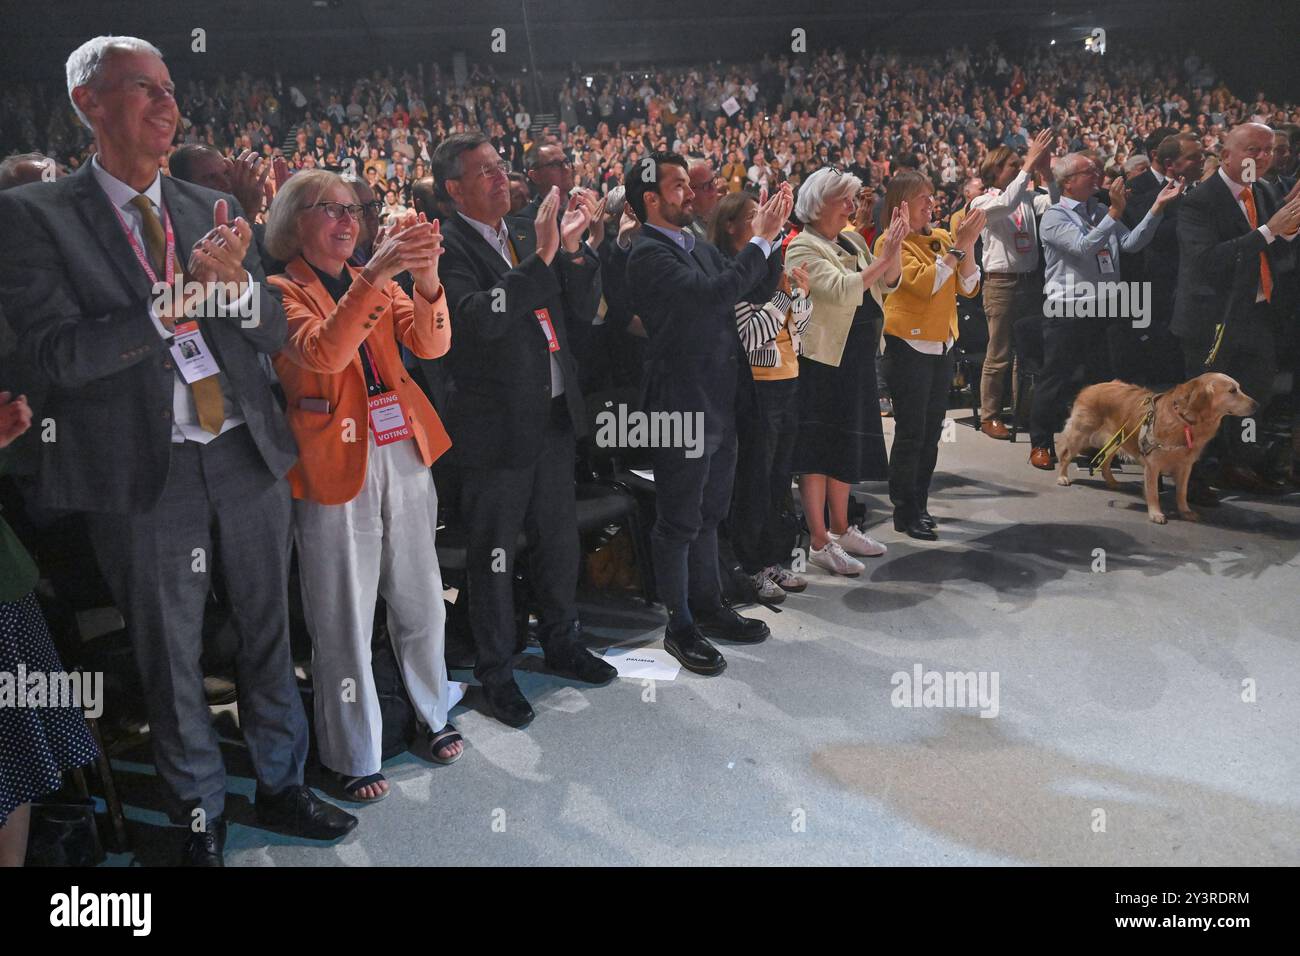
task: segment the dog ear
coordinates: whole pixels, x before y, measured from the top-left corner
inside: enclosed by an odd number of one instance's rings
[[[1210,407],[1214,390],[1212,382],[1195,379],[1179,386],[1174,392],[1173,407],[1188,424],[1197,424]]]

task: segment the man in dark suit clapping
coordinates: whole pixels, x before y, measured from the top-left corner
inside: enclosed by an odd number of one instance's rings
[[[794,205],[789,186],[784,185],[754,213],[754,238],[729,264],[711,244],[696,239],[689,229],[694,212],[686,160],[672,153],[655,153],[636,164],[626,182],[627,202],[645,227],[633,242],[627,269],[629,297],[649,336],[643,383],[643,411],[652,416],[680,416],[682,437],[690,433],[687,423],[700,422],[697,446],[657,447],[654,455],[657,517],[652,533],[653,559],[661,596],[670,614],[663,646],[688,669],[708,676],[722,672],[727,662],[707,637],[750,643],[762,642],[770,631],[762,621],[743,618],[723,603],[718,564],[717,526],[730,504],[736,459],[736,418],[753,410],[754,392],[749,363],[738,336],[734,309],[739,298],[766,278],[772,245]]]
[[[575,601],[580,556],[575,505],[575,440],[585,432],[585,416],[573,346],[576,324],[593,322],[600,297],[599,258],[580,241],[596,205],[587,195],[574,199],[562,217],[556,214],[562,199],[553,187],[542,201],[536,221],[505,217],[510,207],[508,169],[487,138],[476,132],[448,136],[433,156],[433,171],[440,193],[454,204],[457,213],[443,220],[444,254],[439,267],[453,323],[452,345],[445,362],[451,379],[446,400],[446,423],[462,478],[461,515],[469,530],[467,561],[469,617],[477,652],[475,671],[494,715],[509,726],[524,727],[535,715],[514,679],[512,661],[516,641],[512,585],[517,538],[526,531],[530,550],[529,583],[539,601],[540,637],[549,667],[595,684],[614,679],[616,670],[581,647]]]
[[[200,659],[204,609],[215,564],[220,564],[240,640],[238,666],[241,727],[258,780],[256,810],[262,824],[297,835],[329,840],[350,831],[357,819],[316,798],[302,782],[309,737],[289,653],[287,591],[290,538],[290,492],[284,476],[296,458],[295,446],[258,359],[281,348],[287,332],[282,306],[267,284],[247,224],[234,197],[159,175],[160,160],[173,139],[179,116],[170,75],[157,49],[140,39],[98,37],[72,53],[66,67],[74,109],[95,134],[98,154],[74,175],[54,183],[36,183],[0,194],[0,301],[16,333],[19,356],[49,384],[43,413],[55,439],[41,443],[36,497],[41,506],[85,512],[93,546],[130,632],[148,703],[150,731],[159,774],[176,802],[174,817],[188,832],[182,863],[220,867],[225,840],[223,760],[204,697]]]
[[[1261,412],[1268,405],[1278,366],[1278,342],[1284,318],[1281,307],[1296,279],[1294,241],[1300,226],[1300,187],[1285,196],[1261,178],[1268,170],[1274,146],[1273,132],[1262,124],[1246,123],[1231,129],[1224,143],[1219,170],[1187,196],[1180,209],[1177,229],[1180,251],[1178,283],[1172,331],[1181,338],[1189,377],[1210,369],[1235,377],[1243,391],[1260,403]],[[1261,494],[1281,494],[1286,486],[1259,473],[1240,418],[1230,417],[1223,420],[1219,483],[1223,486]]]

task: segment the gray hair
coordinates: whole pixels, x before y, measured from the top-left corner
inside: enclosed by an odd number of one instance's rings
[[[626,203],[626,191],[624,186],[620,184],[611,188],[607,194],[606,201],[606,214],[615,217],[621,217]]]
[[[1149,168],[1152,165],[1149,157],[1143,154],[1135,154],[1127,159],[1123,165],[1123,170],[1125,174],[1129,174],[1144,166]]]
[[[323,169],[304,169],[293,174],[285,185],[278,189],[267,213],[264,245],[272,257],[283,262],[288,262],[301,255],[302,245],[297,226],[299,214],[314,205],[331,186],[338,184],[352,188],[339,174]]]
[[[1078,166],[1078,161],[1083,160],[1092,165],[1092,161],[1086,154],[1075,152],[1059,158],[1052,163],[1052,171],[1053,177],[1058,186],[1062,184],[1064,180],[1077,171],[1074,167]]]
[[[162,53],[147,41],[127,36],[99,36],[84,43],[70,54],[66,63],[67,91],[74,110],[82,124],[88,129],[92,128],[88,118],[71,98],[73,90],[81,86],[94,86],[100,81],[106,62],[113,53],[122,52],[149,53],[162,59]]]
[[[823,209],[827,203],[846,194],[856,196],[862,187],[862,182],[856,175],[840,172],[830,167],[822,167],[808,176],[799,187],[795,210],[796,217],[804,224],[810,224],[820,217]]]

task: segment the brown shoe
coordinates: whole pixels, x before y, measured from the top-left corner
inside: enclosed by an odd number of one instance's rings
[[[1233,464],[1225,464],[1220,466],[1220,475],[1216,483],[1219,487],[1237,490],[1260,495],[1283,495],[1287,490],[1284,482],[1262,476],[1252,468]]]
[[[1047,448],[1033,448],[1029,460],[1030,464],[1039,469],[1048,471],[1053,470],[1052,455],[1051,450]]]
[[[989,419],[981,423],[980,427],[980,431],[988,437],[998,440],[1009,440],[1010,436],[1010,431],[999,419]]]

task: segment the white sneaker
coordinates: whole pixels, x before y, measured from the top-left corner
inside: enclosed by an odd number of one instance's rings
[[[774,565],[767,568],[764,573],[784,591],[790,593],[798,593],[804,591],[807,586],[807,581],[803,578],[784,568],[779,565]]]
[[[849,556],[835,539],[831,538],[824,549],[811,548],[809,559],[810,563],[836,574],[855,576],[865,570],[865,564]]]
[[[748,577],[754,586],[758,599],[769,604],[780,604],[786,599],[786,593],[773,578],[769,576],[766,569]]]
[[[829,534],[833,539],[837,541],[846,552],[853,555],[876,557],[883,555],[887,552],[887,548],[854,526],[850,526],[844,534],[840,535]]]

